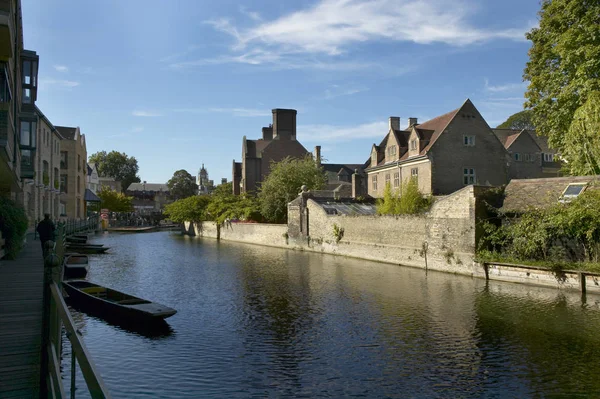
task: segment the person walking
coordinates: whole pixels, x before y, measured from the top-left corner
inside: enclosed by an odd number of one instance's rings
[[[44,257],[46,256],[46,252],[45,243],[48,241],[55,239],[55,227],[54,223],[50,220],[50,215],[46,213],[43,220],[38,223],[37,227],[37,231],[39,235],[42,247]]]

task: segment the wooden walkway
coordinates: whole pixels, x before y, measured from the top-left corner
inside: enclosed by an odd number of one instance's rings
[[[43,277],[44,272],[41,246],[39,240],[33,241],[33,235],[28,235],[27,244],[17,259],[12,261],[0,260],[0,398],[38,398],[40,394],[40,375],[43,301]]]

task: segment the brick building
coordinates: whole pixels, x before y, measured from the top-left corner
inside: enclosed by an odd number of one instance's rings
[[[79,127],[72,127],[56,126],[56,128],[63,138],[60,149],[60,188],[61,192],[60,201],[60,214],[69,218],[76,219],[84,218],[86,216],[85,197],[84,199],[87,179],[87,152],[86,148],[85,135],[81,134]]]

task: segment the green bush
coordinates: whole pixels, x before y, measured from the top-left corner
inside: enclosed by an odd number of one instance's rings
[[[416,179],[411,179],[403,185],[400,196],[396,193],[393,192],[389,183],[386,184],[383,199],[379,200],[377,204],[377,212],[381,215],[393,215],[416,214],[426,212],[431,206],[433,199],[431,196],[423,196],[419,190]]]
[[[28,225],[28,219],[26,215],[25,210],[10,199],[0,197],[0,230],[2,233],[2,237],[5,241],[5,250],[7,258],[14,259],[21,250]]]

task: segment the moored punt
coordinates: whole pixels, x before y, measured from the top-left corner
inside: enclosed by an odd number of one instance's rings
[[[74,253],[65,254],[64,267],[64,277],[68,279],[73,278],[82,278],[86,276],[88,272],[89,266],[88,256],[80,254]]]
[[[68,246],[73,247],[81,247],[79,246],[86,247],[95,247],[100,248],[104,246],[103,244],[96,244],[78,243],[67,243]]]
[[[87,242],[87,238],[79,237],[66,237],[66,241],[69,243],[77,243],[84,244]]]
[[[125,320],[131,319],[148,320],[161,320],[174,315],[177,311],[169,307],[127,294],[84,280],[63,281],[63,286],[65,291],[68,295],[68,300],[75,306],[79,306],[84,310],[111,318],[117,318]]]

